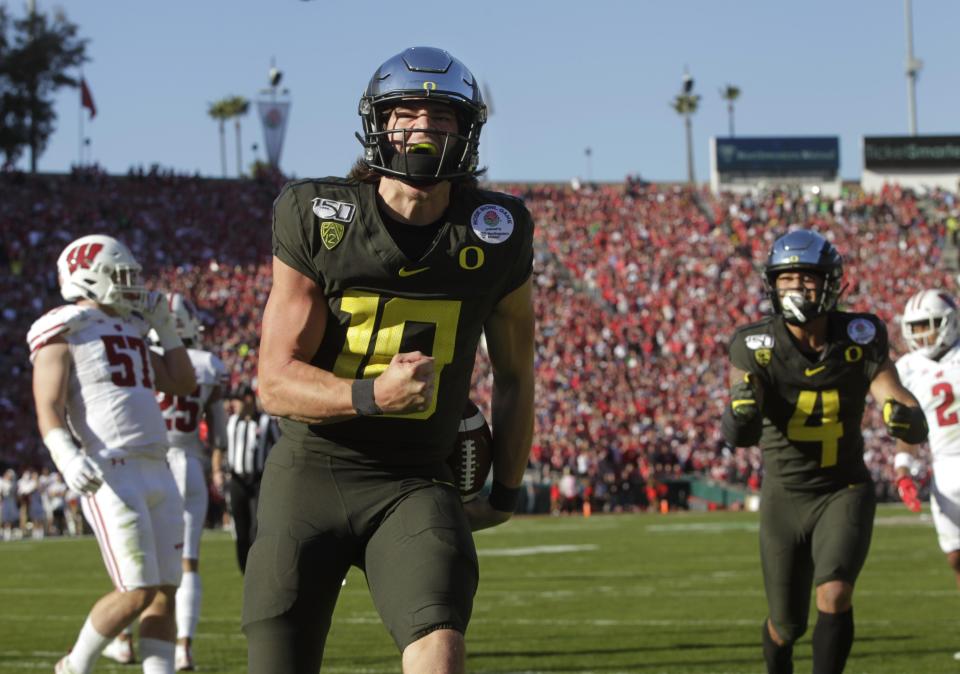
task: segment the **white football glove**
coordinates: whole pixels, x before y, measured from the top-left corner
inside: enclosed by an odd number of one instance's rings
[[[47,447],[55,464],[62,475],[67,486],[77,492],[89,494],[95,493],[103,483],[104,477],[99,467],[94,461],[77,447],[68,431],[63,428],[53,428],[44,438],[44,443]]]
[[[104,477],[98,465],[86,455],[81,453],[76,455],[63,466],[58,466],[68,487],[77,492],[85,494],[93,494],[99,489],[103,482]]]
[[[162,292],[154,290],[149,292],[142,312],[144,317],[157,334],[160,346],[166,351],[184,346],[176,330],[174,317],[170,311],[166,295]]]

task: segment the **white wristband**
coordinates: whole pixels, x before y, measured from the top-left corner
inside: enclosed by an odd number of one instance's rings
[[[894,468],[898,470],[902,468],[909,470],[912,468],[914,459],[910,453],[906,452],[897,452],[894,459]]]
[[[44,437],[43,442],[48,449],[55,464],[60,470],[73,458],[81,452],[80,448],[75,444],[72,437],[68,431],[61,427],[50,430]]]

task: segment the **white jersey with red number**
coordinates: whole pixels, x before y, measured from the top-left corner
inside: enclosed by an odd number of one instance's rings
[[[72,359],[72,366],[68,380],[67,407],[68,423],[87,453],[113,458],[135,453],[163,456],[166,450],[166,428],[155,397],[154,376],[149,349],[144,337],[150,326],[138,316],[123,317],[111,316],[92,306],[65,305],[47,313],[34,323],[27,336],[32,362],[38,350],[58,335],[66,340]]]
[[[937,362],[915,352],[911,352],[898,359],[896,366],[902,383],[918,400],[925,414],[929,428],[928,439],[935,465],[939,458],[960,457],[960,345],[955,345]]]
[[[201,458],[204,452],[204,445],[199,435],[200,420],[214,390],[218,386],[224,387],[227,379],[226,367],[217,356],[210,352],[189,348],[187,352],[196,375],[197,386],[193,392],[186,396],[177,396],[158,392],[157,397],[166,424],[168,444],[172,448],[181,449],[194,456]]]

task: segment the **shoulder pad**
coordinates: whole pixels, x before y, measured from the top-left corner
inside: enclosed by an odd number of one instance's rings
[[[960,341],[952,346],[941,359],[941,362],[948,361],[955,361],[960,360]]]
[[[522,198],[503,192],[478,188],[471,190],[476,201],[480,203],[485,202],[490,202],[497,203],[506,207],[515,208],[523,210],[527,210],[525,202]]]
[[[736,329],[730,340],[731,344],[738,340],[745,341],[748,336],[757,336],[770,335],[770,345],[760,345],[773,347],[773,316],[767,316],[758,321],[748,324],[740,326]]]
[[[323,178],[287,182],[274,202],[274,209],[285,199],[292,200],[302,216],[312,212],[318,217],[349,222],[353,217],[360,199],[359,183],[338,178]],[[329,213],[317,210],[317,201],[328,202]]]
[[[897,358],[894,364],[898,372],[902,376],[912,369],[913,362],[912,351]]]
[[[732,336],[728,347],[728,351],[731,364],[738,368],[748,372],[753,372],[766,367],[769,363],[776,344],[772,317],[767,317],[762,320],[739,327]]]
[[[30,357],[31,363],[36,352],[53,338],[59,335],[66,335],[81,330],[94,319],[92,308],[73,304],[66,304],[49,311],[34,322],[27,334],[27,339],[30,350]]]
[[[317,191],[333,188],[336,189],[355,189],[360,184],[355,181],[337,177],[324,177],[320,178],[305,179],[287,182],[281,190],[281,194],[285,191],[292,190],[296,191],[299,188],[311,188]]]
[[[355,187],[358,183],[354,180],[342,177],[332,176],[328,176],[321,178],[317,178],[309,180],[296,181],[299,183],[306,182],[310,182],[333,185],[341,187]]]
[[[133,325],[137,331],[142,337],[146,337],[152,329],[150,324],[139,311],[132,311],[127,318],[127,321]]]

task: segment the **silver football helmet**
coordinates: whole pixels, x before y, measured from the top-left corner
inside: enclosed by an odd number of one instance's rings
[[[936,358],[955,344],[960,336],[960,325],[958,325],[957,306],[953,298],[945,292],[931,289],[926,289],[918,292],[911,297],[906,304],[901,321],[902,336],[911,350],[930,358]]]
[[[173,316],[177,333],[184,342],[190,346],[199,346],[203,329],[197,308],[191,301],[181,294],[176,292],[166,294],[170,309]]]
[[[814,231],[801,229],[790,232],[778,238],[770,251],[764,271],[765,286],[775,312],[782,314],[788,323],[801,325],[819,316],[835,309],[838,300],[844,289],[841,285],[843,270],[842,258],[836,249],[826,238]],[[806,299],[801,292],[793,292],[783,295],[777,290],[776,279],[779,274],[791,271],[805,271],[814,273],[823,277],[823,289],[814,300]]]
[[[364,147],[364,160],[375,172],[416,184],[427,184],[479,175],[483,171],[478,168],[480,131],[487,118],[487,108],[482,99],[479,83],[464,64],[443,50],[430,47],[411,47],[386,61],[374,73],[359,103],[359,113],[363,121],[363,135],[355,134]],[[407,140],[410,129],[386,129],[391,109],[404,102],[413,100],[444,103],[453,107],[458,123],[458,133],[427,129],[442,139],[440,148],[427,148],[418,143],[411,147]]]

